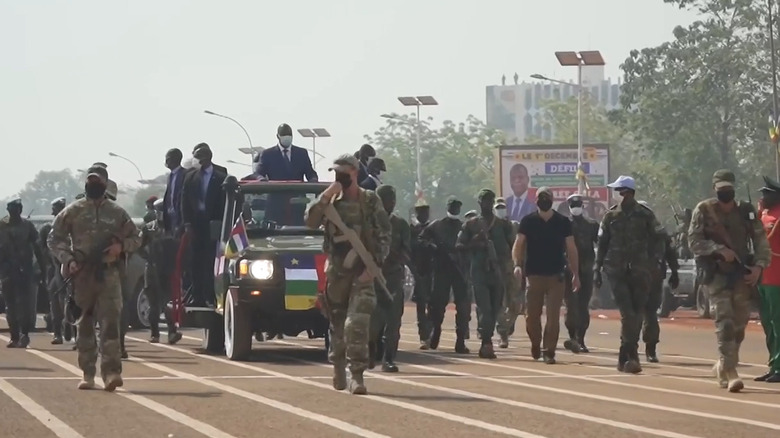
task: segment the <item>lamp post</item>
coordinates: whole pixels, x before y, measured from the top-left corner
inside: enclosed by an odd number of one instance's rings
[[[131,160],[125,157],[115,153],[109,151],[108,155],[115,158],[119,158],[124,160],[131,164],[133,166],[134,166],[138,173],[141,180],[145,179],[142,174],[138,166]]]
[[[244,166],[251,167],[251,165],[249,164],[238,162],[234,160],[228,160],[225,162],[229,163]]]
[[[578,167],[578,173],[584,174],[584,170],[582,162],[583,149],[582,110],[583,87],[582,82],[582,66],[601,66],[605,65],[604,59],[599,51],[582,51],[578,52],[570,51],[558,51],[555,55],[561,66],[578,66],[578,74],[577,86],[578,94],[577,117],[577,125]],[[585,195],[585,182],[584,177],[578,177],[578,193]],[[531,75],[537,79],[543,79],[561,83],[563,82],[549,79],[539,75]]]
[[[301,136],[308,138],[312,138],[312,150],[314,157],[312,166],[316,168],[317,161],[316,142],[316,137],[331,137],[330,133],[326,129],[322,128],[318,128],[310,129],[302,128],[297,130]]]
[[[778,114],[777,87],[777,70],[776,53],[774,43],[774,33],[775,17],[773,13],[774,0],[767,0],[768,14],[768,29],[770,45],[772,72],[772,120],[770,124],[775,125],[775,130],[777,130]],[[780,149],[778,149],[777,139],[771,139],[773,144],[774,154],[775,155],[776,179],[780,179]],[[776,132],[774,136],[778,136]]]
[[[236,120],[228,116],[213,112],[208,110],[204,110],[204,113],[215,116],[227,119],[233,122],[239,126],[243,131],[247,137],[249,144],[250,149],[255,153],[254,148],[249,134],[245,128]],[[252,158],[254,155],[252,153]]]
[[[418,199],[424,199],[424,193],[422,183],[421,158],[420,131],[421,127],[420,118],[420,105],[431,106],[439,105],[433,96],[418,96],[414,97],[410,96],[403,96],[396,98],[405,106],[412,106],[416,107],[416,118],[417,122],[415,131],[416,135],[416,194]],[[394,117],[385,117],[389,119]],[[383,115],[384,117],[388,115]]]

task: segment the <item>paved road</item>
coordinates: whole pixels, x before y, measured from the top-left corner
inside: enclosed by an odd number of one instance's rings
[[[780,437],[780,385],[760,384],[748,379],[763,372],[766,355],[760,326],[752,324],[743,348],[740,372],[747,380],[743,394],[731,394],[718,388],[710,373],[715,352],[712,322],[695,320],[684,312],[662,322],[661,364],[645,365],[643,375],[623,375],[614,370],[619,325],[615,312],[595,311],[589,337],[590,355],[559,352],[556,366],[532,361],[522,321],[509,349],[498,351],[499,359],[492,361],[454,354],[454,322],[450,311],[439,351],[419,352],[413,308],[406,307],[398,374],[368,373],[369,396],[360,397],[333,391],[321,341],[293,338],[257,344],[250,362],[239,363],[199,352],[199,332],[191,330],[179,345],[148,344],[146,332],[130,332],[128,340],[130,359],[124,362],[125,387],[115,393],[75,390],[80,373],[69,345],[51,346],[49,333],[36,333],[28,350],[1,350],[0,355],[0,437],[271,437],[442,437],[509,436],[529,438],[642,437],[690,438],[695,437],[761,438]],[[474,336],[468,345],[475,353],[479,344]],[[4,329],[0,339],[5,342],[9,333]]]

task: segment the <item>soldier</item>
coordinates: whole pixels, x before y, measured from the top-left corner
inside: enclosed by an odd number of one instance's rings
[[[93,389],[98,351],[101,357],[101,372],[106,391],[113,391],[123,384],[121,376],[122,367],[120,358],[121,350],[119,339],[122,298],[118,266],[122,253],[135,251],[141,244],[138,230],[125,210],[105,197],[109,174],[104,168],[94,166],[88,169],[85,188],[86,197],[67,206],[55,219],[48,241],[49,248],[62,265],[66,275],[74,277],[75,303],[81,310],[81,318],[77,321],[78,333],[78,362],[84,376],[78,385],[79,389]],[[95,320],[100,324],[99,351],[95,333]],[[101,261],[93,264],[97,251],[103,253]]]
[[[430,349],[437,349],[440,341],[442,326],[445,315],[446,307],[450,300],[451,291],[456,308],[456,339],[455,352],[468,355],[469,351],[465,344],[465,337],[468,329],[471,307],[467,291],[466,278],[464,274],[459,252],[456,248],[457,237],[462,227],[462,223],[459,219],[462,203],[453,197],[447,200],[447,217],[431,222],[421,233],[421,239],[434,249],[433,288],[429,309],[429,313],[433,330],[430,339]]]
[[[657,345],[659,341],[660,331],[657,313],[663,298],[663,281],[666,277],[667,265],[670,269],[671,273],[668,283],[672,289],[676,289],[679,284],[679,278],[678,274],[679,264],[672,243],[671,237],[657,220],[655,225],[659,230],[655,241],[654,260],[655,268],[652,277],[647,304],[645,309],[642,338],[645,345],[645,353],[648,362],[655,363],[659,362],[657,355]],[[644,206],[650,208],[646,201],[637,201]]]
[[[658,231],[657,221],[652,211],[638,203],[635,198],[635,182],[632,177],[622,175],[607,186],[613,189],[621,201],[607,212],[603,218],[599,229],[596,259],[593,272],[595,287],[600,288],[602,284],[602,266],[607,273],[615,300],[621,315],[621,341],[617,369],[622,372],[637,374],[642,371],[638,355],[638,343],[649,292],[655,260],[654,245]]]
[[[429,225],[430,207],[424,200],[419,200],[414,208],[416,221],[411,227],[411,261],[410,268],[414,276],[414,290],[412,298],[416,305],[418,328],[418,334],[420,341],[420,350],[426,350],[430,349],[430,340],[432,329],[429,311],[433,280],[432,273],[432,266],[433,254],[431,245],[421,239],[420,234]]]
[[[43,257],[47,264],[46,283],[48,292],[53,333],[53,338],[50,344],[58,345],[63,343],[63,333],[66,341],[71,341],[72,332],[70,324],[63,324],[63,318],[64,298],[66,293],[64,289],[65,285],[60,271],[61,267],[59,261],[53,257],[46,243],[52,227],[51,222],[43,225],[39,231],[39,242]],[[66,200],[63,196],[51,202],[51,214],[56,217],[66,206]]]
[[[406,220],[393,213],[396,203],[396,196],[395,189],[388,185],[382,185],[377,188],[376,193],[381,200],[384,208],[388,215],[391,226],[391,240],[389,253],[382,266],[382,271],[387,283],[387,287],[393,297],[390,303],[383,293],[378,296],[376,309],[372,318],[372,334],[370,339],[376,339],[383,328],[384,336],[384,359],[382,367],[382,372],[399,372],[394,360],[397,353],[400,336],[401,321],[404,308],[404,291],[405,271],[404,267],[410,263],[410,227]]]
[[[777,221],[780,216],[780,184],[768,177],[764,176],[765,186],[761,190],[762,196],[760,204],[762,209],[761,218],[767,233],[767,238],[772,249],[771,262],[763,273],[759,287],[761,324],[764,329],[767,347],[769,352],[768,372],[754,379],[756,381],[764,381],[770,383],[780,383],[780,239],[780,233],[777,233]]]
[[[160,334],[159,329],[159,317],[170,296],[170,278],[173,273],[171,262],[175,256],[176,248],[175,241],[171,235],[165,233],[163,222],[164,202],[161,198],[153,203],[156,219],[145,224],[141,231],[141,246],[138,253],[145,259],[145,267],[144,276],[145,284],[144,291],[150,302],[149,320],[151,331],[150,343],[159,343]],[[178,332],[175,324],[169,317],[169,312],[165,312],[168,331],[168,344],[175,344],[182,338],[182,334]]]
[[[46,273],[46,263],[38,243],[39,236],[32,222],[22,217],[23,206],[21,199],[17,198],[7,203],[8,215],[0,219],[0,281],[2,285],[2,292],[6,308],[6,318],[8,323],[11,339],[7,347],[12,348],[25,348],[30,344],[29,334],[35,327],[37,289],[33,263],[34,256],[42,273]]]
[[[682,212],[675,214],[678,221],[678,224],[676,232],[675,245],[679,253],[679,258],[686,260],[693,258],[693,255],[690,250],[688,243],[688,231],[692,216],[692,210],[689,208],[684,208]]]
[[[506,280],[512,284],[512,288],[505,288],[504,298],[501,310],[498,317],[496,330],[500,337],[499,348],[508,348],[509,342],[509,337],[513,335],[517,317],[523,313],[525,297],[524,279],[516,280],[511,277]],[[507,220],[507,207],[504,198],[497,198],[494,209],[497,218]],[[512,235],[516,235],[518,230],[518,223],[514,221],[510,221],[512,228]],[[477,316],[479,320],[480,312],[478,307]]]
[[[389,253],[391,228],[388,216],[376,194],[362,189],[358,185],[359,160],[351,155],[342,155],[334,161],[335,180],[306,211],[306,226],[316,229],[324,225],[325,235],[323,250],[328,256],[326,272],[328,282],[325,301],[330,327],[330,344],[329,359],[334,364],[333,386],[337,391],[349,387],[351,394],[366,394],[367,390],[362,376],[369,363],[369,333],[372,313],[376,304],[373,276],[366,267],[366,262],[381,265]],[[345,224],[357,233],[362,244],[372,256],[372,260],[362,260],[341,231],[326,215],[332,208]],[[348,364],[351,377],[348,385],[345,368]]]
[[[479,216],[471,219],[464,224],[457,240],[457,249],[469,251],[470,261],[470,275],[473,283],[475,298],[480,309],[480,317],[478,323],[481,342],[479,358],[496,359],[492,339],[496,325],[496,321],[502,308],[504,289],[510,289],[515,286],[512,277],[511,249],[515,238],[511,224],[508,220],[495,217],[494,212],[495,193],[488,189],[482,189],[478,195],[478,200],[481,212]]]
[[[594,264],[595,256],[594,246],[598,240],[599,223],[583,215],[583,196],[579,194],[573,194],[567,198],[573,237],[577,248],[579,272],[579,277],[581,282],[580,289],[574,294],[571,282],[571,273],[568,266],[567,270],[565,295],[566,307],[565,325],[568,331],[569,339],[564,342],[564,348],[576,353],[589,352],[584,340],[590,322],[589,305],[593,291],[593,277],[592,273]]]
[[[154,206],[156,201],[158,200],[158,197],[153,195],[148,198],[145,203],[146,211],[143,217],[144,224],[155,221],[157,218],[157,214]]]
[[[717,197],[702,201],[694,208],[688,234],[689,246],[694,255],[701,260],[704,273],[702,283],[708,287],[710,303],[715,309],[715,321],[720,357],[713,369],[721,388],[727,388],[731,392],[739,392],[744,386],[736,370],[739,359],[739,349],[745,335],[745,328],[749,319],[752,291],[761,275],[762,270],[770,264],[771,252],[763,227],[751,203],[735,201],[735,174],[722,168],[714,173],[712,182]],[[755,254],[750,254],[749,248],[752,243]]]

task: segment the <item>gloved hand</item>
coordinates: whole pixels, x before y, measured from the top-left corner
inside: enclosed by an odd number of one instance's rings
[[[602,279],[601,268],[597,267],[598,268],[594,268],[593,275],[593,283],[597,288],[601,287],[603,283]]]
[[[674,290],[675,289],[679,286],[679,276],[677,271],[675,270],[676,271],[672,271],[670,277],[668,281],[669,286]]]

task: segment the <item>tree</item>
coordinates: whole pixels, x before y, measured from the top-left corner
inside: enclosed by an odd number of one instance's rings
[[[767,130],[771,75],[768,65],[767,38],[765,34],[765,4],[748,0],[663,0],[684,9],[696,10],[701,18],[687,27],[678,26],[673,33],[675,39],[655,47],[632,51],[621,67],[625,75],[621,98],[626,113],[621,116],[621,126],[630,136],[642,164],[663,193],[682,188],[678,193],[672,193],[673,199],[689,206],[711,193],[711,173],[720,168],[732,168],[742,181],[761,174],[774,174],[774,152],[769,144]]]
[[[422,172],[422,185],[433,215],[441,215],[445,212],[446,200],[449,196],[455,196],[463,202],[465,211],[476,208],[475,196],[481,188],[495,188],[494,169],[494,149],[505,142],[503,132],[487,126],[474,116],[468,116],[465,122],[457,123],[446,120],[440,129],[431,129],[431,119],[420,121],[420,133]],[[405,213],[415,204],[416,158],[416,118],[408,115],[393,115],[382,128],[371,136],[365,136],[366,140],[377,148],[377,156],[384,159],[388,172],[383,177],[383,182],[396,187],[398,210]]]
[[[51,210],[50,203],[55,199],[61,197],[65,197],[68,203],[72,202],[77,194],[84,191],[84,185],[83,180],[78,178],[73,172],[67,169],[56,171],[39,171],[36,175],[33,180],[25,184],[24,188],[19,192],[19,196],[22,200],[26,212],[38,215],[49,215]]]

